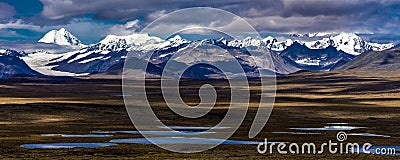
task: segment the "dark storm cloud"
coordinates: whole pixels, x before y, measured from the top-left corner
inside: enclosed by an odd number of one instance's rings
[[[400,2],[394,1],[365,0],[300,0],[252,0],[236,9],[241,15],[247,17],[261,17],[270,16],[291,17],[303,17],[326,16],[347,16],[347,17],[368,15],[386,7],[400,4]]]
[[[42,0],[38,3],[23,4],[13,0],[7,0],[7,3],[0,3],[0,33],[3,37],[22,36],[30,37],[31,41],[41,37],[33,37],[29,35],[19,35],[14,31],[23,29],[41,33],[54,29],[65,27],[78,35],[85,41],[89,43],[96,42],[108,34],[124,35],[134,32],[138,32],[155,19],[179,9],[194,7],[213,7],[222,9],[238,15],[246,20],[260,32],[295,33],[322,32],[350,32],[400,35],[398,28],[400,24],[400,1],[390,0],[167,0],[52,0]],[[200,17],[193,13],[175,18],[162,26],[166,29],[179,29],[183,26],[194,25],[213,27],[225,24],[229,27],[239,27],[230,18],[210,16]],[[136,21],[135,28],[128,27],[130,23]]]
[[[323,31],[332,32],[369,32],[382,33],[395,32],[399,34],[395,26],[399,26],[399,11],[400,1],[386,1],[356,0],[349,1],[341,0],[327,0],[323,1],[311,0],[306,1],[284,0],[280,1],[269,2],[265,1],[251,1],[261,3],[266,2],[265,6],[261,5],[249,5],[245,7],[250,9],[239,11],[238,13],[245,18],[260,31],[285,32],[295,32],[299,33],[310,32],[319,32]],[[272,7],[268,5],[273,3]]]
[[[356,0],[347,1],[345,0],[292,0],[270,1],[256,0],[232,11],[247,19],[252,25],[260,31],[291,33],[322,32],[359,32],[390,33],[399,34],[397,27],[400,25],[399,21],[400,1]]]
[[[308,1],[287,1],[284,9],[282,15],[283,17],[300,16],[317,16],[321,15],[330,16],[354,16],[361,15],[377,8],[382,7],[383,4],[378,1],[371,1],[365,0],[361,1],[353,0],[349,1],[344,0],[326,1],[322,1],[310,0]]]
[[[15,15],[16,11],[15,11],[14,7],[6,3],[2,2],[0,2],[0,20],[4,19],[8,19]]]
[[[51,19],[60,19],[66,17],[70,17],[82,15],[87,14],[92,14],[96,18],[106,20],[122,20],[131,19],[139,17],[144,17],[149,15],[150,13],[162,10],[173,10],[190,7],[201,6],[207,6],[216,7],[230,5],[240,4],[245,2],[245,0],[216,1],[206,0],[202,1],[194,0],[171,0],[167,1],[159,0],[148,0],[144,1],[134,0],[116,0],[112,1],[106,0],[70,0],[66,1],[52,0],[41,0],[44,5],[42,15]]]
[[[329,31],[368,32],[393,32],[394,26],[398,26],[398,16],[391,16],[400,11],[393,9],[393,6],[400,6],[400,1],[390,1],[354,0],[350,1],[340,0],[323,0],[325,1],[313,0],[302,1],[296,0],[236,0],[214,1],[182,0],[172,0],[168,1],[152,0],[141,1],[123,0],[116,0],[112,1],[104,0],[70,0],[66,1],[52,0],[41,0],[44,5],[41,16],[54,20],[66,19],[89,14],[94,16],[94,19],[105,20],[115,20],[119,21],[130,20],[139,18],[145,21],[150,21],[162,15],[175,10],[190,7],[206,6],[219,8],[227,10],[245,18],[260,31],[287,32],[306,32]],[[195,17],[200,19],[205,17]]]

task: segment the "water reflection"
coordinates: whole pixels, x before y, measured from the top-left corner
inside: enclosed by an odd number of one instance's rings
[[[139,131],[130,131],[126,130],[128,131],[94,131],[91,133],[102,134],[115,134],[119,133],[126,134],[143,134],[152,135],[169,136],[179,136],[192,135],[209,134],[216,133],[214,132],[198,132],[180,131]]]
[[[111,96],[120,97],[128,97],[133,95],[127,94],[114,94]]]
[[[377,134],[365,133],[348,133],[347,135],[355,136],[359,136],[372,137],[384,137],[388,138],[392,136],[384,135]]]
[[[231,127],[224,127],[208,126],[204,127],[192,126],[167,126],[169,127],[160,126],[160,128],[170,128],[174,130],[185,131],[201,130],[208,130],[213,128],[214,129],[228,129]]]
[[[312,131],[340,131],[347,130],[362,129],[367,127],[348,126],[325,126],[321,128],[290,128],[291,130],[295,130]]]
[[[150,142],[155,142],[158,144],[218,144],[222,141],[224,142],[221,144],[246,144],[257,145],[261,142],[253,141],[246,141],[226,140],[224,141],[220,139],[206,138],[201,138],[173,137],[154,137],[152,138],[147,138],[149,139],[143,138],[138,138],[120,139],[116,139],[109,141],[112,143],[116,143],[137,144],[154,144]],[[277,143],[275,142],[268,142],[271,143]]]
[[[285,134],[300,135],[319,135],[322,133],[318,133],[304,132],[273,132],[271,133],[278,134]]]
[[[110,137],[114,135],[106,134],[43,134],[40,136],[53,137],[62,137],[79,138],[99,138]]]
[[[79,148],[96,148],[112,146],[116,146],[116,144],[110,143],[51,143],[47,144],[25,144],[21,145],[21,147],[29,149],[62,149]]]

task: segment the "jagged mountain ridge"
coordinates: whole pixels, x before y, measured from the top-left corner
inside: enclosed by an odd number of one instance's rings
[[[357,57],[352,61],[342,66],[337,68],[337,70],[390,70],[400,70],[400,47],[398,44],[397,46],[391,49],[379,52],[374,51],[368,52],[365,53]]]
[[[327,71],[331,70],[339,65],[344,64],[352,60],[355,56],[346,53],[342,51],[338,50],[332,46],[328,46],[327,48],[323,49],[310,49],[304,45],[297,42],[293,42],[295,43],[289,47],[280,54],[282,57],[293,65],[303,70],[316,70],[318,71],[323,70]]]
[[[242,39],[227,40],[223,38],[219,39],[207,39],[199,41],[188,41],[177,35],[166,40],[146,34],[133,34],[124,36],[109,35],[98,43],[74,51],[61,54],[41,53],[39,54],[35,53],[22,58],[33,68],[47,75],[66,75],[70,76],[91,74],[92,73],[105,72],[114,66],[125,61],[127,54],[130,54],[137,58],[142,59],[150,58],[151,63],[160,67],[173,55],[185,60],[185,58],[179,55],[186,50],[191,50],[197,47],[209,44],[215,45],[231,53],[238,51],[236,56],[241,57],[238,60],[241,64],[249,73],[254,71],[254,61],[262,62],[270,56],[275,66],[270,63],[259,66],[261,70],[265,70],[272,71],[279,74],[289,74],[301,70],[330,70],[339,67],[351,60],[354,56],[341,51],[335,43],[334,38],[329,37],[329,43],[320,44],[320,47],[310,46],[311,43],[306,43],[301,41],[288,39],[280,42],[276,39],[270,36],[263,39],[256,39],[249,37]],[[341,34],[339,44],[345,44],[349,40],[358,40],[351,43],[359,46],[367,44],[362,39],[355,35],[351,34],[347,38],[343,38],[347,34]],[[220,58],[218,52],[206,58],[210,61],[220,60],[218,63],[231,60]],[[186,59],[191,59],[195,58],[199,59],[204,58],[204,54],[187,56]],[[258,55],[251,57],[247,54],[244,49],[250,50]],[[308,59],[303,56],[308,53],[314,53]],[[188,66],[194,64],[190,62],[179,62]],[[319,61],[317,65],[308,62],[313,61]],[[300,46],[301,49],[294,50],[292,49]],[[322,54],[329,52],[327,57]],[[289,55],[288,52],[296,52]],[[293,54],[299,54],[294,57]],[[329,44],[326,48],[325,44]],[[153,55],[153,57],[148,56]]]
[[[18,52],[14,50],[0,50],[0,78],[6,78],[15,75],[41,75],[41,74],[31,69],[24,61],[19,58],[26,55],[25,54],[24,52]]]
[[[306,46],[310,49],[324,49],[330,46],[332,46],[337,49],[352,55],[358,55],[364,52],[371,51],[380,51],[392,48],[395,45],[391,43],[385,44],[380,44],[376,43],[368,42],[364,40],[359,36],[353,33],[343,33],[337,34],[329,33],[323,33],[319,34],[315,32],[312,36],[308,35],[307,37],[314,37],[321,38],[316,40],[302,39],[291,39],[289,38],[283,41],[278,41],[276,38],[269,36],[263,39],[255,39],[250,37],[240,40],[234,40],[227,43],[228,46],[241,47],[241,48],[248,47],[266,47],[271,50],[278,52],[281,52],[291,45],[295,42],[302,44]],[[302,36],[296,36],[299,37],[304,37]]]

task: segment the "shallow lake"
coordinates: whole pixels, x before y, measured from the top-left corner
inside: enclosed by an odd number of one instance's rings
[[[25,144],[21,145],[21,147],[29,149],[62,149],[79,148],[96,148],[112,146],[116,146],[116,144],[110,143],[51,143],[47,144]]]
[[[348,133],[347,135],[355,136],[359,136],[372,137],[384,137],[388,138],[392,136],[384,135],[377,134],[365,133]]]
[[[192,126],[167,126],[169,127],[160,126],[160,128],[170,128],[174,130],[185,131],[200,130],[208,130],[213,128],[214,129],[228,129],[231,127],[224,127],[208,126],[204,127]]]
[[[222,141],[222,144],[248,144],[257,145],[262,142],[252,141],[245,141],[227,140],[223,141],[223,140],[219,139],[205,138],[201,138],[173,137],[154,137],[149,139],[143,138],[138,138],[120,139],[116,139],[109,141],[112,143],[116,143],[137,144],[154,144],[150,142],[150,141],[154,142],[158,144],[218,144]],[[273,142],[268,142],[271,143],[275,143]]]
[[[352,130],[366,128],[366,127],[349,126],[323,126],[325,127],[317,128],[290,128],[291,130],[295,130],[312,131],[335,131]]]
[[[114,135],[106,134],[43,134],[40,136],[53,137],[61,137],[78,138],[99,138],[110,137]]]
[[[285,134],[300,135],[319,135],[322,133],[318,133],[304,132],[273,132],[271,133],[278,134]]]

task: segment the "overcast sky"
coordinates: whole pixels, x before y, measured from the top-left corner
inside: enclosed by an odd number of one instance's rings
[[[175,0],[62,0],[0,0],[0,41],[37,41],[42,35],[50,30],[65,27],[85,43],[95,43],[109,34],[124,35],[138,32],[150,22],[164,15],[176,10],[191,7],[215,7],[231,12],[243,18],[261,33],[297,33],[320,32],[342,32],[373,33],[380,38],[397,39],[400,34],[400,1],[392,0],[326,0],[322,1],[310,0],[304,1],[296,0]],[[193,18],[201,19],[206,17],[197,17],[193,14]],[[222,18],[215,21],[228,20]],[[171,20],[171,24],[177,23]],[[175,21],[182,21],[180,18]]]

